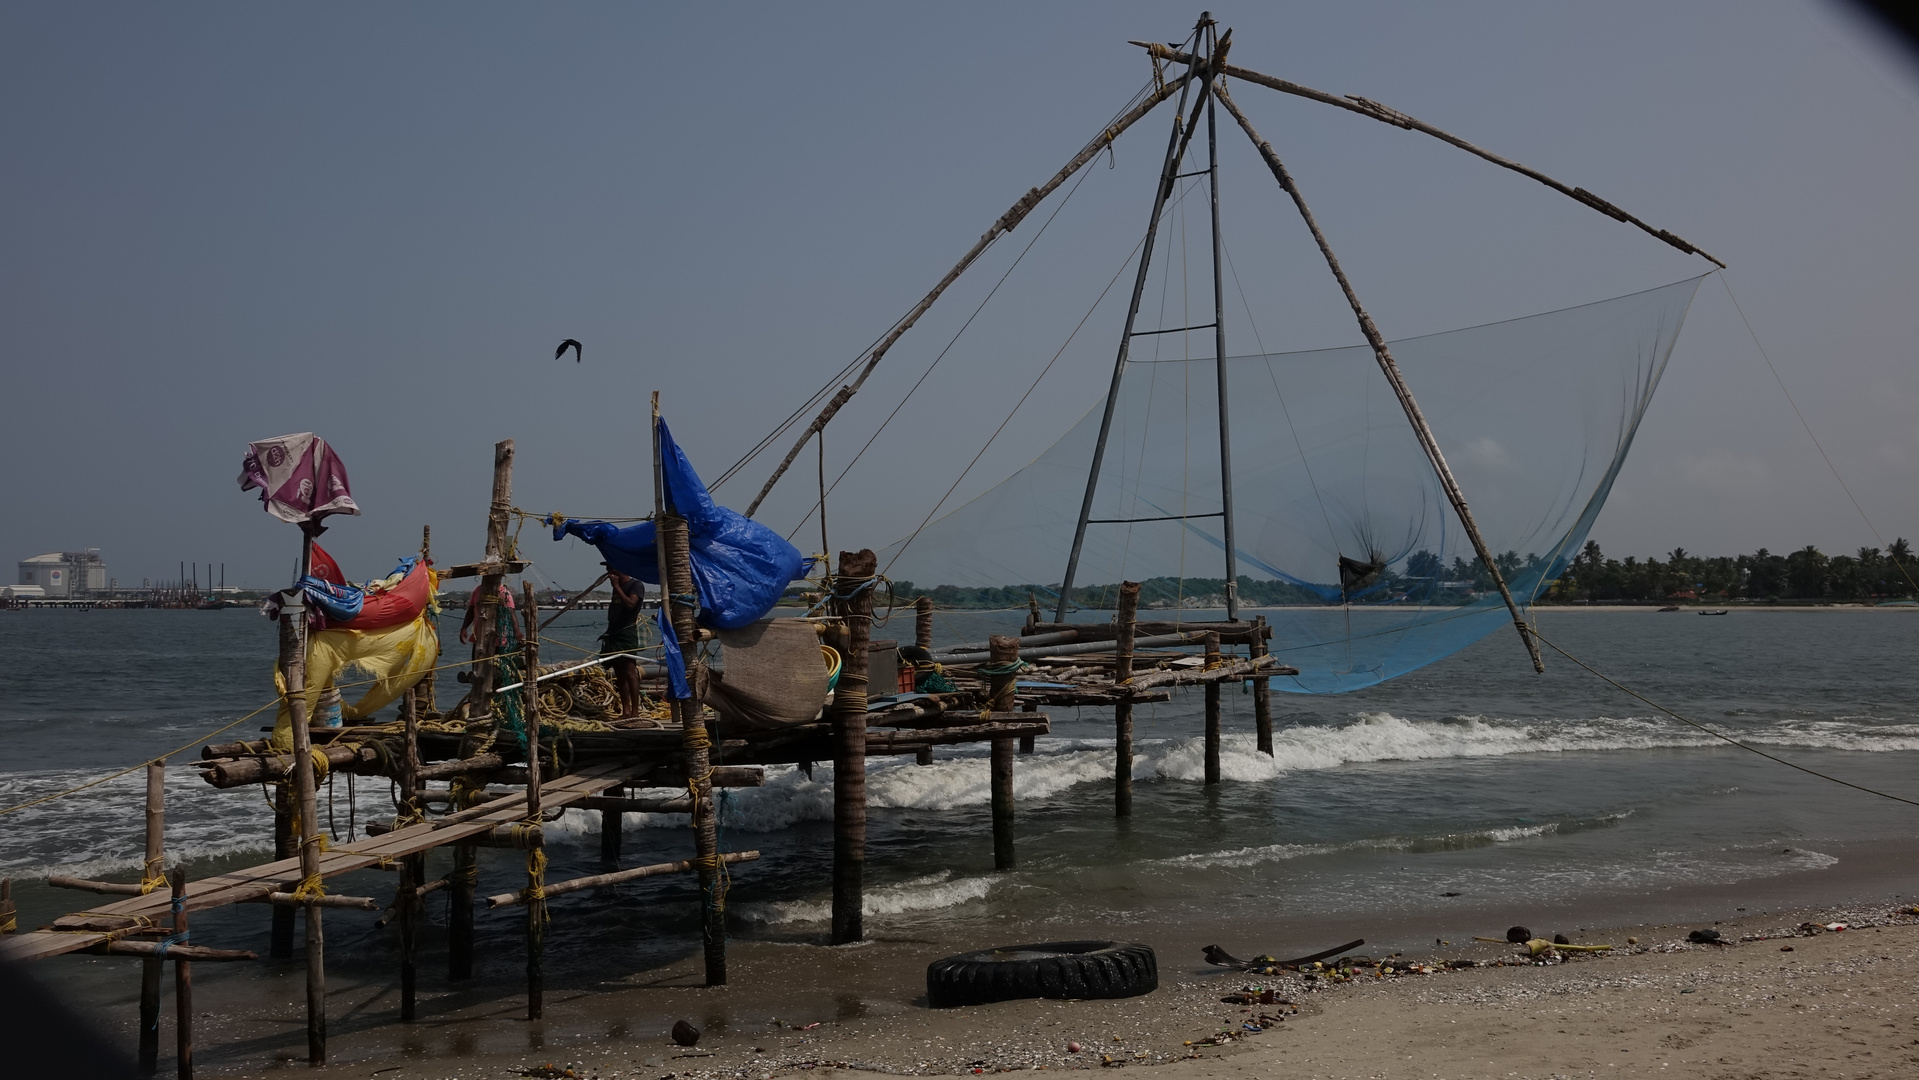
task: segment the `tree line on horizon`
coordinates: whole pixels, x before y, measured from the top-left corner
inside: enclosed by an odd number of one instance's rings
[[[1829,556],[1810,545],[1781,556],[1762,547],[1749,555],[1701,557],[1677,547],[1665,557],[1608,559],[1597,542],[1590,540],[1538,597],[1540,603],[1624,603],[1684,600],[1807,601],[1877,601],[1909,599],[1919,594],[1913,579],[1919,576],[1908,540],[1898,537],[1888,548],[1862,547],[1853,554]],[[1480,560],[1455,557],[1449,566],[1424,549],[1406,557],[1404,571],[1388,570],[1351,599],[1356,603],[1467,603],[1496,586]],[[996,609],[1022,607],[1037,599],[1044,615],[1058,599],[1058,587],[1030,583],[983,587],[947,585],[924,588],[902,580],[892,590],[902,604],[925,594],[940,608]],[[1148,610],[1180,606],[1223,606],[1225,579],[1164,576],[1141,580],[1140,605]],[[1325,606],[1329,601],[1315,591],[1283,581],[1240,576],[1237,591],[1243,606]],[[1119,582],[1074,587],[1071,606],[1083,609],[1110,609],[1116,606]],[[1509,583],[1541,569],[1539,555],[1508,552],[1494,558]]]

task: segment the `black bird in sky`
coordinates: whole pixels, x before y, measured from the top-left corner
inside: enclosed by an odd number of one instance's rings
[[[566,350],[570,347],[575,351],[576,363],[581,362],[582,356],[582,350],[581,343],[574,339],[568,338],[560,343],[555,352],[555,359],[562,358]]]

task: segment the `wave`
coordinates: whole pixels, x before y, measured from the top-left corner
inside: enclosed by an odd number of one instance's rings
[[[983,877],[955,878],[950,870],[864,891],[862,913],[871,917],[918,913],[953,907],[985,898],[996,883],[994,879]],[[822,923],[831,921],[832,905],[829,899],[735,904],[731,909],[751,922],[768,925],[797,923]]]
[[[1194,868],[1222,866],[1241,867],[1252,864],[1281,861],[1310,856],[1362,852],[1424,853],[1473,849],[1613,826],[1632,813],[1628,811],[1599,817],[1523,825],[1489,826],[1483,829],[1415,836],[1391,836],[1367,838],[1341,843],[1264,845],[1209,852],[1196,852],[1154,861],[1146,865]]]

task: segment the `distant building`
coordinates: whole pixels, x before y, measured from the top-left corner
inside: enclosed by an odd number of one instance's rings
[[[80,597],[98,591],[105,591],[108,586],[107,569],[96,548],[83,551],[56,552],[39,555],[19,562],[17,584],[23,586],[38,586],[47,599],[62,599]]]

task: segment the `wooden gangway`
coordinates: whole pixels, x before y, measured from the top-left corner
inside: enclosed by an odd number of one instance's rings
[[[319,858],[319,874],[324,879],[487,834],[496,827],[523,822],[528,804],[524,792],[513,792],[461,811],[364,840],[329,848]],[[167,892],[157,891],[62,916],[46,928],[0,939],[0,960],[27,961],[74,952],[142,933],[165,932],[171,902]],[[194,882],[183,906],[188,913],[259,900],[271,893],[288,891],[301,881],[299,857],[295,856]],[[540,806],[549,810],[580,801],[653,772],[657,764],[625,761],[595,765],[540,784]]]

